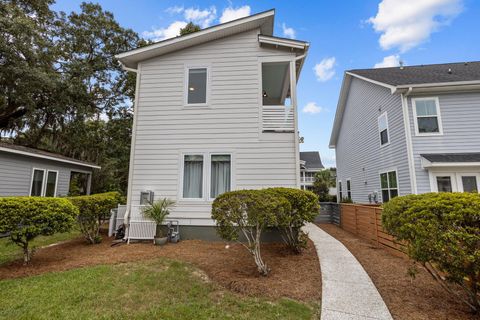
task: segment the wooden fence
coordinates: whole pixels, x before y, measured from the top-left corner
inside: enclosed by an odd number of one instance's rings
[[[381,221],[382,208],[370,205],[346,204],[341,204],[340,213],[340,227],[343,229],[386,249],[397,256],[405,257],[405,245],[395,240],[395,238],[389,234],[383,229]]]

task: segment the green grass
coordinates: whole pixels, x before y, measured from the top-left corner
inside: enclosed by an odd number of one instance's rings
[[[17,259],[21,259],[23,254],[22,250],[19,246],[15,244],[10,242],[8,237],[6,238],[0,238],[0,265],[7,262]],[[82,234],[77,230],[75,229],[70,232],[55,234],[51,236],[40,236],[34,239],[31,245],[34,247],[40,247],[67,240],[75,238]]]
[[[184,263],[162,259],[115,265],[103,265],[19,279],[0,280],[0,319],[311,319],[318,307],[286,299],[272,302],[264,299],[239,296],[219,288],[214,284],[205,279],[200,271]]]

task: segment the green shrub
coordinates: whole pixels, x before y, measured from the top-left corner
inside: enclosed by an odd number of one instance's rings
[[[88,242],[92,244],[101,242],[102,238],[99,234],[101,223],[109,217],[111,209],[115,208],[121,201],[121,195],[117,192],[108,192],[108,193],[71,197],[67,198],[78,208],[79,212],[77,219],[80,229]]]
[[[299,253],[306,247],[307,241],[307,236],[301,229],[305,224],[307,222],[313,222],[315,218],[319,213],[320,208],[319,203],[318,196],[312,192],[298,189],[288,188],[269,188],[264,191],[271,193],[276,197],[283,197],[288,201],[290,210],[284,210],[276,212],[276,224],[282,236],[282,238],[289,248],[293,250],[295,253]]]
[[[224,239],[230,241],[237,241],[244,245],[254,259],[260,274],[266,276],[269,272],[269,268],[261,257],[260,242],[262,231],[269,226],[273,226],[277,224],[276,220],[279,212],[283,212],[290,211],[290,205],[286,199],[282,197],[276,197],[271,193],[260,190],[239,190],[225,193],[217,197],[214,201],[212,207],[212,217],[216,222],[218,234]],[[240,233],[246,238],[247,244],[240,242]]]
[[[77,208],[66,199],[45,197],[0,197],[0,233],[9,233],[10,240],[22,248],[24,255],[24,263],[27,264],[31,259],[34,251],[29,247],[29,243],[36,237],[41,235],[48,236],[57,233],[69,231],[73,225],[78,212]]]
[[[400,240],[406,241],[409,256],[415,261],[419,263],[450,293],[455,295],[468,305],[473,311],[479,313],[480,307],[480,195],[471,193],[430,193],[432,194],[414,195],[394,198],[384,205],[382,217],[382,223],[387,231]]]

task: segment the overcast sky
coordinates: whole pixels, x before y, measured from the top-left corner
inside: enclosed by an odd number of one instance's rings
[[[348,69],[396,66],[401,61],[406,65],[410,65],[480,60],[480,0],[372,0],[258,1],[219,1],[123,0],[98,0],[104,9],[111,11],[122,26],[131,28],[146,38],[160,40],[178,35],[178,30],[190,21],[206,27],[270,9],[276,8],[275,35],[308,41],[312,45],[299,82],[298,92],[299,126],[305,141],[301,146],[302,151],[319,150],[325,166],[335,166],[334,151],[328,148],[328,144],[343,74]],[[77,10],[81,1],[58,0],[54,8],[65,11]]]

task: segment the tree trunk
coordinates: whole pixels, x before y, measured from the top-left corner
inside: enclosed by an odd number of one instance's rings
[[[27,265],[30,261],[31,257],[31,253],[28,247],[28,242],[27,242],[23,244],[24,263],[22,264]]]

